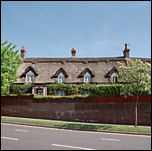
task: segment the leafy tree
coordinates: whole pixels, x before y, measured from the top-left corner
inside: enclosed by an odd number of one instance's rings
[[[125,64],[118,62],[119,66],[120,65],[119,78],[127,84],[125,84],[123,85],[120,93],[122,97],[132,96],[136,96],[135,114],[135,126],[137,126],[137,111],[138,101],[138,97],[146,92],[147,94],[151,95],[151,64],[144,62],[139,59],[128,59]]]
[[[18,77],[16,75],[17,70],[19,67],[21,62],[21,58],[18,54],[19,51],[18,50],[14,51],[13,49],[15,49],[16,45],[12,46],[13,44],[12,42],[8,44],[8,40],[7,40],[3,42],[3,39],[1,39],[1,95],[4,95],[9,94],[10,89],[10,85],[16,80],[17,80]]]

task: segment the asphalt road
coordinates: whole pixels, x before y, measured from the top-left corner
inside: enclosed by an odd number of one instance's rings
[[[50,128],[37,127],[33,126],[26,126],[14,124],[7,124],[1,123],[1,150],[151,150],[151,136],[138,135],[118,134],[111,133],[95,132],[79,131]]]

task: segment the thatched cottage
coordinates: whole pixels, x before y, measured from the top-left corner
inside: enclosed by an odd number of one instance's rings
[[[29,82],[33,82],[34,85],[32,89],[32,93],[35,94],[35,93],[43,95],[47,95],[47,85],[50,84],[59,82],[70,83],[80,84],[88,82],[90,83],[101,84],[108,84],[112,82],[119,82],[119,79],[117,74],[119,69],[119,67],[117,63],[117,61],[121,62],[125,62],[127,58],[130,58],[129,54],[130,50],[130,49],[127,48],[127,44],[125,44],[125,48],[123,52],[123,56],[119,57],[109,57],[87,58],[77,58],[76,55],[76,51],[74,48],[71,50],[72,56],[68,58],[26,58],[26,51],[24,46],[22,47],[21,52],[22,62],[20,68],[19,68],[17,73],[19,76],[17,83],[23,84]],[[132,58],[135,59],[140,59],[147,62],[151,62],[151,58]]]

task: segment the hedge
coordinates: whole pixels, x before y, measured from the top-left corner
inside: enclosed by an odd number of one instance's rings
[[[114,85],[97,85],[94,92],[94,96],[97,97],[101,97],[116,96],[120,96],[120,93],[122,85],[120,84],[116,84]]]
[[[121,96],[120,93],[123,88],[123,84],[114,84],[104,85],[88,84],[90,83],[82,84],[69,84],[61,83],[58,83],[54,84],[49,84],[48,87],[48,91],[47,89],[48,94],[46,95],[55,96],[57,95],[57,91],[65,91],[67,97],[68,96],[82,95],[83,90],[84,91],[88,91],[91,92],[90,95],[96,97],[102,97],[117,96]],[[15,84],[11,85],[10,90],[11,94],[31,94],[32,92],[32,83],[29,83],[25,84]],[[151,95],[146,92],[142,92],[141,94],[140,92],[140,96],[148,96]],[[135,94],[134,92],[133,94]]]
[[[55,95],[53,96],[57,95],[57,91],[65,91],[66,93],[66,95],[81,95],[83,91],[90,91],[92,96],[104,97],[109,96],[120,96],[120,91],[121,85],[102,85],[88,84],[90,83],[84,84],[70,84],[58,83],[56,84],[52,84],[48,85],[48,95]]]
[[[27,83],[25,84],[12,84],[10,87],[10,93],[13,94],[32,94],[32,83]]]
[[[56,99],[59,98],[72,98],[70,99],[77,98],[89,98],[92,96],[86,95],[75,95],[61,96],[56,96],[52,95],[54,96],[49,95],[45,96],[35,94],[34,97],[36,99],[50,98]]]
[[[55,95],[53,96],[57,95],[57,91],[65,91],[67,96],[68,95],[80,94],[79,90],[78,85],[74,84],[66,84],[62,83],[58,83],[56,84],[52,84],[48,85],[48,95]]]

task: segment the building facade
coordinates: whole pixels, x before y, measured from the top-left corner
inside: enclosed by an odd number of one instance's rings
[[[73,47],[71,51],[72,56],[68,58],[26,58],[26,51],[24,45],[21,50],[22,63],[17,72],[18,77],[20,78],[14,83],[22,84],[30,82],[33,82],[32,94],[48,95],[47,94],[47,88],[48,84],[59,83],[61,82],[75,84],[89,83],[100,84],[109,84],[114,82],[115,83],[121,82],[118,76],[119,66],[117,62],[123,62],[125,63],[128,58],[133,59],[140,59],[146,62],[152,63],[150,58],[131,58],[129,55],[130,49],[127,48],[127,44],[125,44],[125,48],[123,52],[123,56],[117,57],[109,57],[87,58],[77,58],[76,55],[76,51]]]

